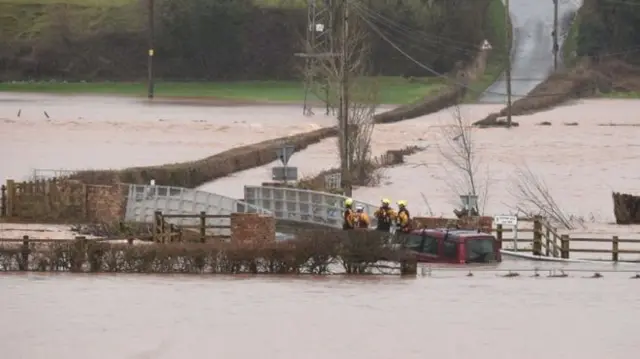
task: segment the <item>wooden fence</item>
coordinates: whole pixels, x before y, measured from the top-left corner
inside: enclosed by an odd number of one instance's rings
[[[621,249],[619,244],[623,243],[640,245],[640,239],[621,239],[615,235],[610,238],[587,238],[571,237],[567,234],[559,234],[557,230],[541,219],[534,219],[532,229],[518,229],[517,233],[533,233],[532,239],[525,238],[515,240],[519,244],[531,244],[531,248],[513,248],[513,250],[522,252],[529,251],[534,255],[540,255],[565,259],[569,259],[572,253],[606,253],[611,255],[611,260],[617,262],[620,254],[636,254],[640,255],[640,249]],[[497,225],[495,229],[495,233],[501,248],[504,242],[510,241],[503,238],[505,233],[514,233],[514,228],[505,229],[502,225]],[[610,249],[597,248],[572,248],[571,243],[610,243]]]
[[[203,211],[197,214],[164,214],[160,211],[154,211],[153,234],[154,242],[165,243],[179,241],[179,242],[192,240],[196,235],[201,243],[205,243],[208,237],[212,237],[220,239],[228,239],[231,235],[208,235],[207,229],[231,229],[231,225],[213,225],[207,223],[207,219],[215,219],[230,218],[230,215],[216,215],[208,214]],[[199,224],[183,225],[178,226],[167,222],[167,219],[198,219]]]

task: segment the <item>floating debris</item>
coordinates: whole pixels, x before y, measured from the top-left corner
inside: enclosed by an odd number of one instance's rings
[[[503,277],[518,277],[520,274],[516,272],[509,271],[507,274],[503,275]]]
[[[568,273],[567,275],[563,270],[560,270],[560,274],[557,274],[554,269],[553,271],[550,271],[548,277],[551,278],[564,278],[568,277]]]

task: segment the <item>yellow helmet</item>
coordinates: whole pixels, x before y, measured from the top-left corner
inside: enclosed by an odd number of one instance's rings
[[[392,202],[389,199],[385,198],[383,199],[381,200],[383,201],[381,201],[383,205],[388,205]]]
[[[406,207],[407,203],[408,202],[404,200],[400,200],[397,202],[398,206],[405,207]]]
[[[344,201],[344,205],[347,206],[351,206],[353,203],[353,199],[349,198],[348,198]]]

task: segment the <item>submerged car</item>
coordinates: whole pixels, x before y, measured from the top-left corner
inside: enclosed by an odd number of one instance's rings
[[[400,247],[415,252],[418,262],[441,263],[467,264],[472,263],[493,263],[501,261],[500,247],[496,238],[492,235],[470,230],[444,229],[419,229],[406,234],[399,235],[394,242],[396,248]]]

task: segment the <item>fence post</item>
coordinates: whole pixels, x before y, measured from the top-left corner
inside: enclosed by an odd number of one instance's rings
[[[0,214],[1,217],[5,217],[6,215],[6,187],[3,183],[2,186],[0,188]]]
[[[201,243],[205,243],[206,238],[206,213],[205,211],[201,211],[200,214],[200,239]]]
[[[24,234],[23,238],[23,242],[21,250],[21,259],[22,259],[19,263],[19,270],[23,271],[27,271],[29,267],[29,236]]]
[[[501,224],[497,224],[496,227],[496,236],[498,243],[498,249],[502,249],[503,233],[503,225]]]
[[[550,236],[551,238],[551,232],[548,224],[545,224],[546,234],[546,239],[545,237],[546,242],[546,246],[545,253],[548,258],[550,255],[550,249],[551,241]]]
[[[89,195],[87,185],[83,183],[81,187],[82,191],[82,199],[83,197],[82,204],[82,214],[84,219],[88,221],[89,219],[89,209],[88,211],[89,203]]]
[[[73,243],[75,253],[71,257],[70,266],[71,264],[70,271],[73,272],[81,272],[85,256],[88,254],[87,241],[86,236],[76,236]]]
[[[160,237],[160,235],[163,229],[163,221],[162,212],[160,211],[154,211],[153,229],[153,238],[155,242],[161,242]]]
[[[612,241],[612,261],[617,262],[618,262],[619,258],[618,252],[619,250],[619,240],[618,236],[613,236]]]
[[[10,218],[14,216],[13,210],[14,206],[15,192],[15,181],[13,180],[7,180],[6,191],[5,215]]]
[[[536,216],[534,220],[534,227],[532,249],[532,254],[535,255],[542,255],[542,225],[541,218],[537,216]]]
[[[565,234],[563,234],[560,239],[561,243],[561,258],[565,259],[569,259],[570,255],[570,239],[569,235]]]

